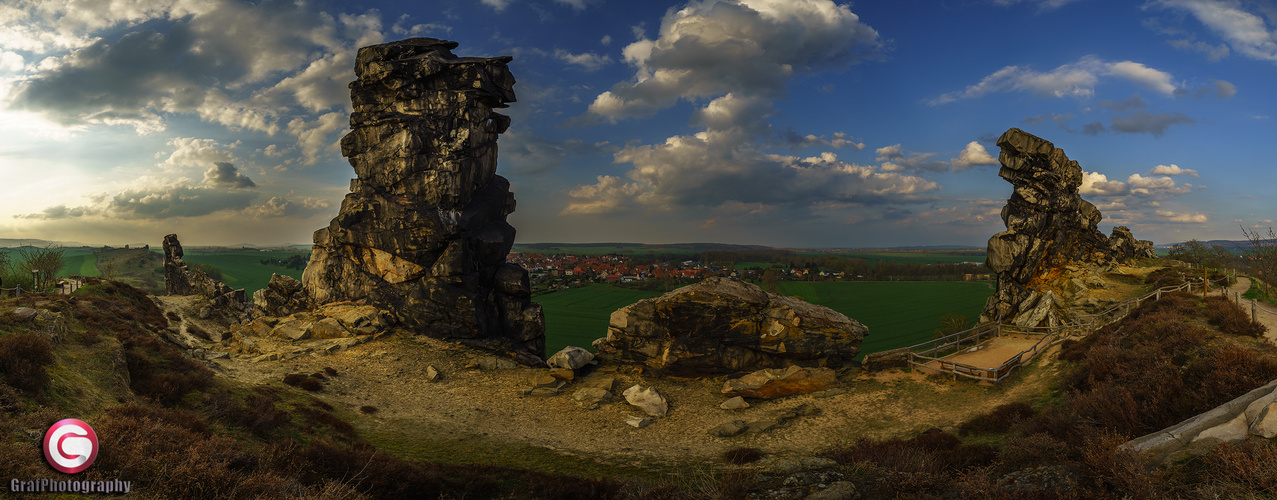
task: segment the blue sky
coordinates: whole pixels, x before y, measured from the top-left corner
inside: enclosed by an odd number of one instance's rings
[[[151,242],[176,231],[186,244],[305,243],[334,216],[354,174],[336,145],[347,129],[354,52],[361,46],[420,35],[457,41],[459,56],[512,56],[518,101],[505,111],[514,123],[500,141],[500,172],[512,181],[519,208],[510,218],[521,242],[720,242],[793,247],[848,247],[955,244],[980,246],[1003,227],[998,214],[1012,188],[997,176],[995,137],[1014,126],[1056,143],[1087,172],[1082,194],[1103,211],[1102,231],[1121,224],[1157,244],[1196,239],[1242,239],[1241,228],[1272,226],[1277,105],[1277,2],[1230,0],[1018,0],[895,1],[842,3],[823,0],[733,0],[677,2],[590,0],[372,1],[363,2],[199,0],[21,0],[0,6],[0,236],[98,243]]]

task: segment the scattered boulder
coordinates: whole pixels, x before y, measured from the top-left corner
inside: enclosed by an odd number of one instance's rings
[[[441,372],[433,365],[428,365],[426,369],[425,376],[425,380],[428,382],[437,382],[441,380],[442,376]]]
[[[743,420],[733,420],[711,428],[708,432],[711,436],[724,438],[737,436],[745,432],[748,428],[748,424]]]
[[[37,310],[29,307],[18,307],[13,309],[10,313],[17,321],[27,321],[33,318],[37,315]]]
[[[859,351],[860,344],[868,329],[862,324],[828,308],[811,304],[795,298],[766,292],[759,287],[733,278],[709,278],[699,283],[681,288],[658,297],[637,302],[612,313],[607,337],[594,342],[599,358],[618,363],[645,365],[658,373],[679,376],[703,376],[794,365],[839,367],[850,364]]]
[[[563,368],[570,370],[576,370],[584,366],[594,359],[594,355],[587,350],[579,347],[569,346],[564,348],[546,360],[550,367]]]
[[[629,404],[637,406],[649,415],[656,417],[664,417],[668,410],[668,404],[665,398],[653,388],[644,389],[640,385],[636,384],[623,391],[623,395]]]
[[[740,396],[730,398],[721,404],[720,403],[720,408],[726,410],[734,410],[747,408],[751,406]]]
[[[514,79],[506,65],[512,58],[460,58],[451,53],[458,43],[430,38],[414,38],[360,48],[354,61],[357,80],[351,83],[350,133],[341,140],[342,151],[358,175],[332,223],[314,233],[313,255],[301,278],[305,292],[314,304],[359,300],[390,310],[397,322],[421,334],[451,340],[494,351],[524,353],[543,365],[545,325],[541,307],[531,301],[527,270],[505,261],[516,233],[506,218],[516,208],[508,180],[497,174],[497,137],[511,124],[508,117],[492,111],[514,101]]]
[[[272,274],[267,286],[254,292],[253,296],[253,306],[258,315],[281,317],[312,309],[314,305],[304,290],[302,282],[289,276],[277,274]]]
[[[1078,265],[1106,267],[1125,262],[1137,257],[1151,256],[1152,243],[1136,241],[1127,228],[1118,226],[1108,239],[1096,228],[1103,216],[1094,205],[1080,197],[1079,191],[1084,175],[1079,165],[1051,143],[1016,128],[1011,128],[1000,137],[997,144],[1001,149],[999,175],[1015,187],[1001,214],[1006,230],[996,234],[988,240],[986,265],[997,275],[997,289],[987,302],[979,319],[981,323],[998,320],[1009,321],[1021,326],[1047,326],[1067,321],[1069,317],[1062,304],[1054,300],[1042,301],[1040,297],[1051,291],[1063,291],[1067,277],[1063,268]]]
[[[715,437],[731,437],[746,433],[756,434],[768,432],[790,421],[800,417],[815,415],[820,413],[820,409],[810,404],[805,403],[791,409],[774,411],[757,419],[748,421],[737,419],[716,426],[708,430],[708,434]]]
[[[647,426],[654,422],[654,419],[650,417],[633,416],[629,416],[626,421],[627,424],[637,428],[642,428]]]
[[[592,409],[598,408],[600,404],[612,400],[613,394],[609,390],[597,387],[585,387],[577,390],[573,395],[573,399],[583,406]]]
[[[820,391],[836,387],[839,383],[834,370],[827,368],[803,368],[796,365],[785,369],[767,369],[759,370],[736,379],[731,379],[725,382],[721,392],[728,395],[765,399],[771,399]]]

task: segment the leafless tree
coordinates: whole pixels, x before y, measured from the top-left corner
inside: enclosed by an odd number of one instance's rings
[[[39,280],[46,283],[59,274],[66,263],[65,249],[55,245],[51,245],[42,249],[33,247],[23,248],[18,251],[19,263],[18,269],[25,272],[38,271]],[[38,287],[40,283],[32,283]]]
[[[1249,230],[1242,225],[1241,229],[1249,241],[1249,245],[1246,249],[1247,263],[1261,283],[1263,292],[1266,296],[1270,296],[1269,291],[1269,284],[1274,278],[1274,273],[1277,273],[1277,235],[1272,227],[1269,227],[1266,235],[1262,234],[1257,230]]]

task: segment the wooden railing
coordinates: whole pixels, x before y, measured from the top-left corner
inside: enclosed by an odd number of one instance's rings
[[[1071,322],[1053,327],[1023,327],[1003,324],[999,321],[982,324],[969,329],[909,347],[909,363],[927,369],[988,382],[999,382],[1010,376],[1015,370],[1032,360],[1037,354],[1070,337],[1088,335],[1101,328],[1125,318],[1131,311],[1147,300],[1159,300],[1163,294],[1186,290],[1191,293],[1194,287],[1201,288],[1202,284],[1200,280],[1183,283],[1178,286],[1164,287],[1140,296],[1113,305],[1101,312],[1079,316]],[[1034,345],[1015,355],[997,367],[978,367],[944,358],[997,337],[1002,336],[1004,332],[1041,336]],[[1227,284],[1227,277],[1219,281]]]

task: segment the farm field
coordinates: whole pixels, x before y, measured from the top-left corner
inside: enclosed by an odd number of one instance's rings
[[[62,252],[67,261],[58,275],[67,276],[75,274],[94,277],[98,276],[98,272],[96,268],[96,258],[93,252],[94,249],[78,247],[72,248],[64,248]],[[9,254],[10,263],[20,259],[20,248],[0,248],[0,253],[5,253]]]
[[[781,282],[778,289],[784,294],[798,296],[810,302],[831,308],[865,324],[871,332],[862,345],[860,359],[864,354],[913,345],[931,339],[941,317],[948,313],[962,314],[974,322],[992,290],[986,282]],[[617,309],[642,299],[658,296],[658,293],[623,289],[606,285],[595,284],[587,287],[545,294],[533,299],[544,307],[547,328],[547,354],[552,354],[568,344],[589,349],[592,341],[605,335],[610,314]]]
[[[188,263],[209,264],[222,270],[222,282],[233,288],[243,288],[250,297],[258,289],[265,288],[272,274],[279,274],[301,279],[302,269],[291,269],[276,265],[264,265],[259,262],[268,259],[283,259],[302,252],[268,251],[221,251],[213,253],[202,253],[187,250],[182,259]]]
[[[654,297],[661,294],[654,292],[626,289],[600,284],[592,284],[586,287],[570,289],[537,296],[533,300],[541,305],[544,311],[547,331],[546,348],[547,356],[554,353],[569,345],[585,348],[594,351],[590,344],[596,339],[606,335],[610,314],[617,309],[643,299]]]
[[[987,282],[780,282],[779,291],[787,295],[802,297],[809,302],[828,307],[860,322],[869,328],[869,335],[864,339],[858,359],[869,353],[904,347],[930,340],[939,325],[940,318],[949,313],[964,315],[974,324],[985,302],[993,291]]]

